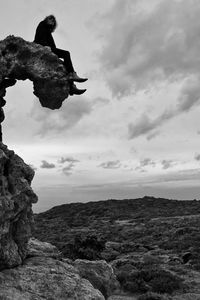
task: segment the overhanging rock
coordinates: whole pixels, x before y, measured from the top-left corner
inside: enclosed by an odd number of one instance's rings
[[[44,47],[33,42],[28,42],[19,37],[9,36],[0,42],[0,86],[3,81],[6,78],[21,80],[30,79],[33,83],[33,92],[39,99],[42,106],[52,109],[57,109],[61,107],[63,101],[69,96],[69,86],[67,74],[62,61],[53,53],[49,47]]]

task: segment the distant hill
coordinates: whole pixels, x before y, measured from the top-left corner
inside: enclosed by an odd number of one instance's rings
[[[191,216],[200,214],[200,201],[197,200],[187,201],[172,200],[145,196],[145,197],[137,199],[112,200],[83,203],[74,203],[57,206],[45,212],[35,215],[35,231],[34,236],[41,240],[49,242],[57,246],[67,257],[71,257],[71,248],[76,238],[86,239],[92,235],[97,237],[97,239],[106,241],[104,243],[111,242],[130,243],[150,245],[154,246],[158,244],[164,248],[169,247],[167,237],[171,227],[175,226],[174,231],[187,225],[177,223],[176,216],[180,221],[183,216]],[[180,248],[182,244],[178,240],[173,242],[173,247]],[[161,233],[166,238],[159,238]],[[166,221],[168,217],[172,221]],[[173,238],[171,233],[169,239]],[[197,228],[199,228],[197,221],[196,223]],[[187,238],[188,244],[190,239]]]
[[[91,219],[102,220],[122,220],[128,218],[144,218],[161,217],[196,214],[196,213],[200,213],[200,201],[196,200],[189,200],[185,201],[164,199],[165,198],[159,198],[144,196],[146,197],[135,199],[131,199],[117,200],[113,199],[102,201],[83,203],[73,203],[56,206],[45,212],[35,215],[37,222],[47,219],[47,220],[60,218],[60,220],[64,220],[69,227],[84,226],[90,225]]]

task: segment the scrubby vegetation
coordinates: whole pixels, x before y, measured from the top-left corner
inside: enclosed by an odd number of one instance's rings
[[[79,258],[93,260],[104,259],[111,264],[123,290],[129,293],[142,293],[144,294],[140,300],[162,299],[163,300],[167,299],[165,294],[171,294],[188,289],[188,285],[184,281],[189,270],[200,271],[200,201],[195,200],[191,201],[182,201],[162,199],[158,199],[151,197],[145,197],[141,199],[127,200],[113,200],[94,202],[84,204],[80,203],[71,204],[55,207],[48,211],[35,216],[36,229],[35,230],[35,236],[41,240],[50,242],[58,247],[66,257],[73,259]]]
[[[92,234],[85,237],[83,237],[80,235],[75,236],[74,241],[70,244],[67,245],[67,249],[61,249],[66,255],[68,251],[68,253],[67,257],[73,259],[78,259],[78,258],[82,259],[93,260],[97,260],[101,258],[101,253],[105,248],[105,240],[98,238],[96,235]]]
[[[130,272],[122,271],[116,276],[121,284],[121,286],[125,289],[123,290],[129,291],[133,293],[137,293],[151,291],[159,293],[166,293],[170,294],[176,290],[181,289],[182,285],[182,281],[180,277],[174,275],[168,271],[156,268],[148,267],[149,268],[144,268],[141,270],[134,270]]]

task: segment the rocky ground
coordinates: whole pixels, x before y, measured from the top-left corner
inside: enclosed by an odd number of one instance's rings
[[[200,202],[196,200],[190,201],[180,201],[145,197],[141,199],[127,200],[110,200],[83,204],[79,203],[59,206],[35,216],[35,236],[41,240],[50,242],[58,247],[65,257],[69,259],[74,263],[77,259],[98,260],[104,259],[113,269],[119,284],[118,288],[114,289],[107,294],[113,300],[125,300],[134,299],[143,300],[170,299],[179,300],[200,299],[200,256],[199,252],[200,240]]]

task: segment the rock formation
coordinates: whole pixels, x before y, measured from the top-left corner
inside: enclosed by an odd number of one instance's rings
[[[30,185],[34,175],[34,171],[18,156],[12,151],[8,150],[6,146],[0,143],[0,270],[7,267],[8,268],[16,266],[22,263],[27,253],[27,243],[31,235],[31,229],[33,220],[32,203],[37,202],[37,198]]]
[[[55,247],[48,243],[43,243],[35,239],[30,239],[33,222],[32,204],[37,202],[37,197],[31,187],[31,182],[34,176],[34,172],[31,167],[24,163],[22,159],[1,142],[0,145],[0,299],[11,300],[53,299],[86,300],[105,300],[100,291],[93,286],[87,279],[82,278],[78,269],[71,265],[64,258],[62,262],[62,255]]]
[[[69,86],[67,78],[67,74],[62,62],[51,50],[49,47],[44,47],[35,43],[26,41],[19,37],[9,36],[0,42],[0,97],[5,96],[5,86],[1,83],[7,78],[14,80],[24,80],[28,79],[33,81],[33,92],[39,99],[42,106],[52,109],[57,109],[61,107],[62,103],[68,96],[69,90]]]

